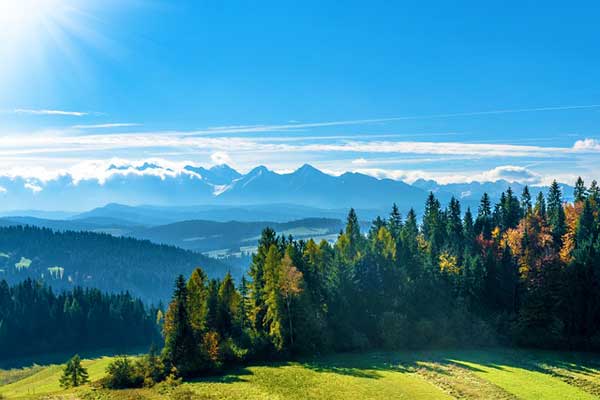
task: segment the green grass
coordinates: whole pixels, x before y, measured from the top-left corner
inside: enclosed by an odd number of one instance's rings
[[[0,394],[8,398],[33,398],[51,394],[53,398],[125,399],[230,399],[259,400],[282,399],[348,400],[353,399],[565,399],[600,399],[600,356],[536,351],[494,349],[483,351],[374,352],[362,354],[344,354],[303,360],[296,362],[249,366],[221,376],[209,377],[186,383],[169,393],[159,388],[119,391],[93,390],[89,387],[63,392],[58,385],[61,366],[48,366],[31,373],[25,373],[10,383],[0,387]],[[101,378],[111,358],[85,360],[92,380]]]
[[[52,394],[62,390],[59,384],[59,379],[62,373],[62,365],[51,365],[12,383],[0,387],[0,394],[7,398],[11,398],[36,397],[33,395]],[[113,358],[110,357],[103,357],[98,359],[84,360],[83,364],[88,370],[89,376],[92,381],[100,379],[104,376],[106,368]]]

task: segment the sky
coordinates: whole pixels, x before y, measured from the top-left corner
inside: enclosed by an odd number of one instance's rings
[[[158,161],[171,165],[211,165],[226,163],[243,172],[262,164],[277,171],[292,171],[307,162],[331,174],[354,171],[411,182],[421,177],[445,182],[488,181],[506,178],[536,185],[556,180],[572,184],[579,174],[587,180],[600,178],[600,29],[600,4],[596,1],[557,2],[546,1],[464,2],[316,1],[0,0],[0,133],[0,175],[34,177],[47,180],[67,172],[93,178],[104,167],[116,162]]]

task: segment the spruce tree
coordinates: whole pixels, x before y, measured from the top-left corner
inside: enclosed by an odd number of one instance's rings
[[[534,208],[534,213],[540,218],[545,221],[546,219],[546,205],[544,195],[542,191],[541,190],[538,194]]]
[[[402,227],[402,218],[397,205],[394,202],[390,215],[388,223],[389,228],[395,240],[398,240],[400,235],[400,231]]]
[[[86,383],[89,382],[88,371],[82,366],[80,357],[78,355],[74,355],[66,364],[63,370],[63,373],[59,380],[60,386],[64,388],[77,387]]]
[[[581,177],[578,177],[575,184],[574,191],[574,198],[575,202],[582,202],[586,199],[587,195],[587,190],[585,186],[584,182]]]
[[[190,323],[197,341],[201,338],[205,330],[206,320],[208,312],[208,293],[207,282],[208,278],[202,269],[196,268],[192,273],[187,283],[187,306]]]
[[[184,277],[180,275],[176,281],[175,289],[171,303],[169,305],[165,319],[164,329],[165,343],[163,351],[163,358],[166,364],[170,367],[175,367],[181,376],[189,376],[196,371],[198,361],[198,349],[194,335],[188,312],[188,295],[186,283]]]
[[[218,294],[217,323],[217,330],[222,338],[230,337],[239,333],[239,322],[238,317],[241,298],[235,287],[231,274],[228,271],[218,289]]]
[[[551,185],[548,193],[547,210],[548,222],[551,227],[555,249],[560,249],[562,246],[562,237],[566,230],[565,214],[563,207],[561,190],[555,179]]]
[[[525,215],[531,214],[532,210],[532,202],[531,195],[529,189],[527,185],[524,186],[521,198],[521,207]]]
[[[491,239],[492,223],[491,201],[488,194],[484,193],[481,199],[480,204],[478,208],[478,213],[475,224],[475,232],[477,235],[482,234],[483,238],[487,240]]]

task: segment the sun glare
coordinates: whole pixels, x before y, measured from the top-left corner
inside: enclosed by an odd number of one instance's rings
[[[52,79],[56,71],[65,70],[64,66],[70,65],[77,70],[80,61],[80,54],[78,47],[84,44],[94,44],[95,32],[91,25],[88,10],[95,0],[0,0],[0,85],[5,88],[10,87],[15,82],[26,82],[32,79],[47,80]]]
[[[0,36],[8,35],[29,34],[34,30],[41,28],[45,24],[50,22],[62,8],[59,0],[0,0]]]

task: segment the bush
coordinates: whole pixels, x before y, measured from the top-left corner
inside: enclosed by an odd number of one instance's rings
[[[220,353],[220,359],[227,365],[236,364],[244,361],[248,353],[248,350],[240,347],[230,338],[226,338],[221,344],[219,349]]]
[[[127,356],[122,356],[113,361],[107,368],[107,375],[102,382],[104,387],[112,389],[137,388],[142,387],[144,382],[144,377],[138,368],[131,362]]]

